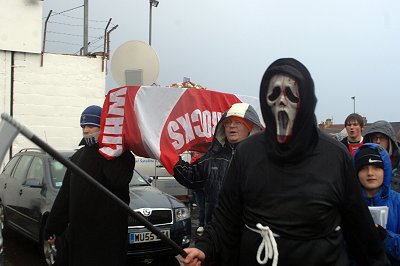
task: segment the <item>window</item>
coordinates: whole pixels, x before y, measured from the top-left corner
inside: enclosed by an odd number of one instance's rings
[[[145,186],[149,185],[145,180],[143,176],[141,176],[135,169],[133,175],[133,176],[131,180],[129,185],[132,186]]]
[[[11,174],[13,170],[15,165],[20,157],[21,156],[16,156],[12,158],[8,163],[5,168],[3,172],[6,174],[11,176]]]
[[[24,180],[25,182],[27,172],[31,162],[33,158],[33,156],[29,156],[25,155],[27,156],[22,156],[17,165],[13,176],[17,179],[23,182]]]
[[[54,186],[58,188],[61,187],[66,170],[66,168],[63,164],[59,162],[54,159],[51,159],[50,162],[50,167],[51,171],[52,179]]]
[[[27,175],[27,179],[33,179],[37,180],[37,183],[35,184],[41,184],[43,183],[44,175],[44,165],[43,160],[37,157],[35,157],[32,162]]]

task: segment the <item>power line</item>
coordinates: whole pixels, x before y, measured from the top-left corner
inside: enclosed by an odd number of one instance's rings
[[[49,24],[56,24],[69,26],[74,27],[83,27],[83,24],[72,24],[59,22],[53,21],[48,21]],[[104,30],[104,28],[90,27],[88,28],[98,30]]]
[[[82,7],[85,5],[82,5],[71,9],[70,9],[56,13],[54,13],[51,17],[56,15],[60,15],[66,17],[78,20],[82,20],[84,19],[80,17],[76,17],[68,15],[62,14]],[[106,23],[109,21],[101,20],[95,20],[89,19],[90,22],[101,23]],[[42,17],[43,20],[47,18],[48,17]],[[116,24],[111,23],[112,26],[113,24],[113,26]]]
[[[93,40],[88,43],[88,47],[94,46],[92,45],[98,42],[104,38],[104,36],[99,36],[98,38]],[[75,54],[77,54],[81,52],[82,48],[81,46],[81,49],[74,53]],[[101,44],[101,45],[93,49],[92,51],[98,48],[103,46],[103,44]]]
[[[81,5],[81,6],[76,7],[63,11],[56,13],[55,13],[52,15],[50,16],[54,16],[62,14],[82,7],[85,5]]]
[[[63,14],[62,16],[78,20],[83,20],[83,18],[79,17],[75,17],[67,15],[65,15]],[[102,23],[106,23],[109,21],[99,20],[93,20],[89,19],[90,22]],[[116,25],[112,23],[110,23],[113,25]]]
[[[51,31],[47,31],[47,33],[49,33],[59,35],[73,36],[76,37],[83,37],[83,35],[82,34],[78,35],[80,34],[72,34],[59,32]],[[88,36],[91,38],[97,38],[99,37],[93,36]]]
[[[81,46],[81,44],[73,43],[66,42],[60,41],[46,40],[46,42],[59,43],[71,45],[77,46]]]
[[[59,15],[58,19],[55,21],[50,20],[46,22],[49,24],[52,23],[52,27],[53,31],[47,31],[47,33],[50,33],[52,37],[46,42],[53,43],[64,44],[71,46],[80,47],[79,51],[74,54],[82,52],[82,44],[74,42],[79,38],[84,37],[76,28],[83,28],[83,23],[84,19],[72,14],[70,15],[64,14],[83,7],[85,5],[81,5],[76,7],[72,8],[59,12],[51,14],[51,18],[52,16]],[[93,45],[104,39],[104,34],[97,37],[93,36],[87,36],[90,38],[87,42],[89,47],[93,47]],[[90,22],[95,23],[103,23],[107,22],[114,26],[116,25],[109,21],[95,20],[89,20]],[[88,27],[90,30],[95,31],[99,30],[103,31],[106,29],[103,27]],[[91,52],[104,46],[103,42],[102,44],[94,48],[91,48]],[[63,22],[59,21],[62,20]],[[96,25],[99,26],[99,24]],[[64,29],[61,28],[64,27]]]
[[[92,48],[92,50],[88,53],[91,53],[97,49],[103,46],[103,44],[102,44],[94,48]]]

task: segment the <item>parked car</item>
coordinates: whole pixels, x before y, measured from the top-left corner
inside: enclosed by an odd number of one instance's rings
[[[135,155],[135,168],[143,175],[152,179],[151,185],[166,193],[173,196],[188,205],[191,200],[191,196],[192,194],[190,189],[187,188],[178,183],[174,177],[168,172],[160,161],[150,158],[146,158]],[[190,153],[186,152],[180,155],[183,160],[190,161]]]
[[[48,266],[52,264],[54,251],[43,238],[43,230],[48,216],[56,196],[61,186],[66,169],[65,166],[40,149],[23,149],[12,157],[0,175],[0,226],[5,231],[11,229],[40,244]],[[184,248],[189,246],[191,238],[191,230],[190,211],[182,202],[150,185],[146,179],[135,170],[134,174],[130,183],[130,207],[145,217],[171,239]],[[152,233],[134,219],[129,216],[128,237],[129,235],[128,256],[139,258],[145,258],[172,257],[175,252]],[[66,159],[72,155],[73,151],[60,152]]]

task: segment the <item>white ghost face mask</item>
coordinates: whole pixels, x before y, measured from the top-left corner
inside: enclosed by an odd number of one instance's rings
[[[292,135],[293,127],[297,112],[300,105],[299,90],[297,82],[292,78],[288,76],[284,75],[274,75],[271,79],[269,85],[267,93],[267,103],[269,107],[270,107],[275,118],[277,131],[277,141],[282,144],[287,143],[290,139]]]

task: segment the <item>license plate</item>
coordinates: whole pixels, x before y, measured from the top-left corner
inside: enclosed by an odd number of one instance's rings
[[[129,243],[132,244],[149,242],[160,241],[161,239],[156,236],[156,235],[149,231],[137,232],[132,231],[130,232],[129,233]],[[170,238],[170,230],[160,230],[161,232],[162,233],[169,238]]]

